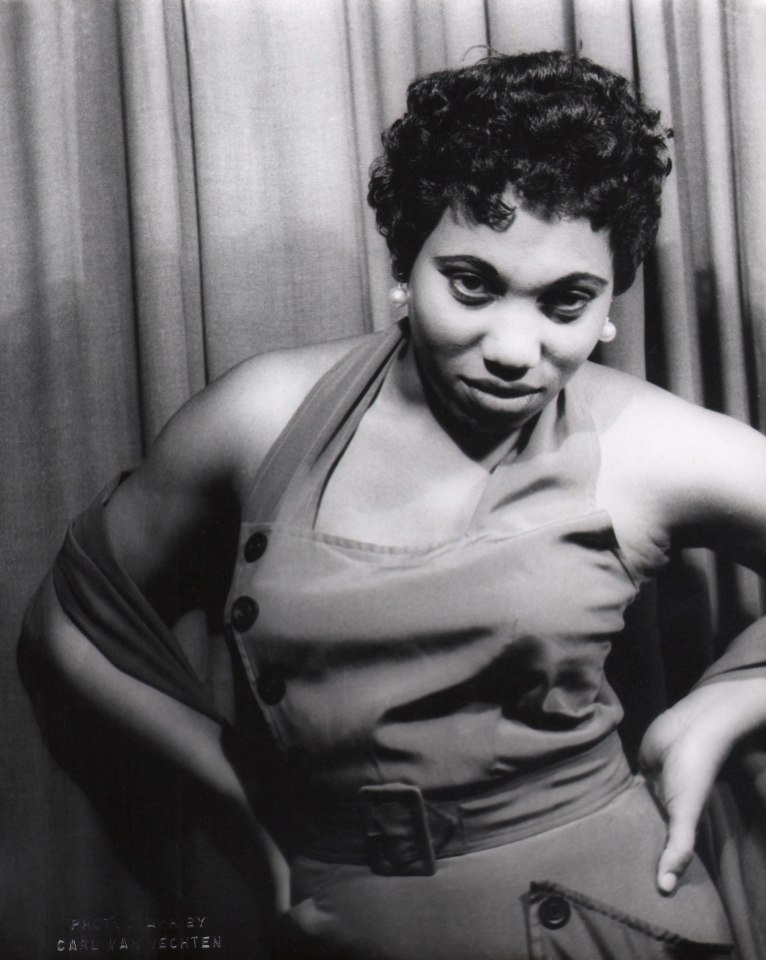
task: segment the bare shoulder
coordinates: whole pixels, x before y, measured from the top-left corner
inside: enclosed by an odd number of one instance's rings
[[[589,362],[578,375],[581,392],[590,409],[603,447],[610,453],[613,448],[632,469],[645,465],[646,470],[655,471],[659,463],[666,478],[688,480],[702,469],[716,471],[733,456],[744,453],[749,461],[763,450],[766,441],[762,435],[737,419],[710,410],[633,376]]]
[[[239,453],[256,467],[311,390],[327,371],[365,339],[364,335],[288,349],[278,350],[248,358],[222,376],[200,395],[215,423],[223,427],[232,447],[231,454],[236,460]]]
[[[579,388],[591,410],[601,446],[602,465],[599,483],[601,494],[608,508],[625,518],[627,528],[650,530],[655,543],[668,541],[715,546],[731,539],[743,544],[762,533],[766,520],[766,439],[761,433],[733,418],[698,406],[637,378],[590,363],[578,375]]]
[[[584,399],[591,411],[599,433],[606,431],[621,417],[645,406],[673,404],[678,398],[638,377],[592,362],[586,362],[577,373],[577,383],[580,396]]]
[[[214,517],[237,516],[244,491],[251,489],[253,477],[263,457],[317,381],[364,337],[355,337],[288,350],[280,350],[253,357],[237,365],[191,399],[166,424],[141,465],[115,493],[107,511],[107,522],[115,549],[126,567],[142,583],[194,532],[198,531]]]

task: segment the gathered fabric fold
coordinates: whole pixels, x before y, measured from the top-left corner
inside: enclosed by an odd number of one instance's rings
[[[115,667],[219,722],[223,722],[211,696],[189,662],[179,642],[117,559],[110,543],[104,520],[104,509],[114,491],[127,474],[123,473],[109,483],[85,511],[71,524],[52,570],[54,587],[62,608],[77,627]]]

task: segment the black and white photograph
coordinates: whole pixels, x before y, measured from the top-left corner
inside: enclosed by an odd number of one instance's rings
[[[766,960],[766,0],[0,0],[0,504],[1,566],[0,959],[24,960]]]

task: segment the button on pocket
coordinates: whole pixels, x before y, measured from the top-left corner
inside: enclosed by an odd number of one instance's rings
[[[559,929],[565,926],[569,920],[571,915],[571,909],[567,901],[562,897],[555,895],[551,895],[542,900],[538,909],[538,915],[541,923],[547,928],[552,930]]]
[[[255,622],[259,613],[258,605],[255,600],[247,596],[240,596],[234,602],[231,609],[231,620],[232,624],[237,631],[241,633],[249,629]]]
[[[730,960],[733,948],[732,943],[689,939],[677,932],[624,911],[621,904],[606,904],[576,890],[548,881],[531,882],[526,902],[530,960],[607,960],[722,960]]]

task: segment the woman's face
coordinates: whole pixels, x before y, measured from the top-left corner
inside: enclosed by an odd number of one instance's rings
[[[462,428],[490,435],[505,435],[516,430],[551,401],[593,350],[607,317],[613,285],[613,267],[607,231],[594,231],[586,219],[558,219],[517,206],[514,222],[503,232],[467,221],[460,213],[448,209],[421,249],[410,275],[409,323],[419,372],[426,388],[437,398],[442,413]]]

